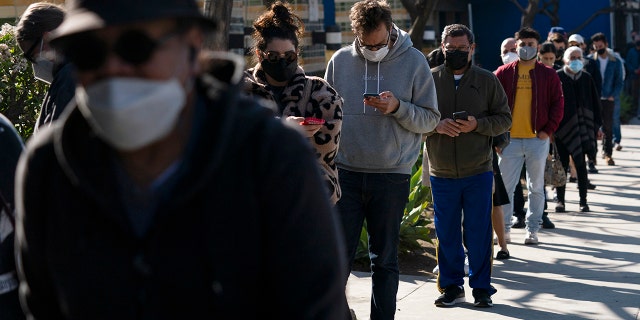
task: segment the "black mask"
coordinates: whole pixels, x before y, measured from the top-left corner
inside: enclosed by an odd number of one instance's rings
[[[453,70],[459,70],[464,68],[468,63],[468,56],[469,52],[457,50],[451,51],[446,51],[445,62],[445,66]]]
[[[265,59],[262,60],[261,65],[263,70],[272,78],[277,81],[282,82],[290,80],[295,74],[297,69],[297,61],[294,61],[288,64],[287,65],[286,59],[282,58],[275,62],[270,62]]]
[[[600,48],[602,49],[598,49],[597,52],[600,56],[601,55],[605,53],[606,52],[606,48]]]
[[[563,48],[559,48],[561,49],[557,49],[556,56],[557,59],[561,59],[562,58],[565,51],[565,49]]]

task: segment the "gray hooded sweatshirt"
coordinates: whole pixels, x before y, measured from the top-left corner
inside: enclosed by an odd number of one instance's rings
[[[393,25],[397,38],[386,57],[379,62],[366,61],[355,42],[337,51],[329,61],[324,78],[333,86],[344,99],[343,110],[343,121],[340,145],[336,160],[338,167],[352,171],[374,173],[393,173],[410,174],[420,152],[423,134],[434,130],[440,119],[434,83],[429,66],[424,55],[412,46],[412,42],[408,34]],[[399,108],[393,113],[386,115],[363,103],[363,93],[378,93],[390,90],[400,102]]]

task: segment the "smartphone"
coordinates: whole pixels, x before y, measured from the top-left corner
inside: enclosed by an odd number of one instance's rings
[[[363,96],[365,98],[380,98],[380,95],[377,93],[364,93]]]
[[[320,124],[321,125],[325,123],[325,120],[320,118],[310,117],[306,117],[302,123],[300,124],[305,125],[316,125]]]
[[[457,119],[464,120],[468,120],[468,113],[465,111],[461,111],[457,112],[454,112],[453,115],[453,120],[459,120]]]

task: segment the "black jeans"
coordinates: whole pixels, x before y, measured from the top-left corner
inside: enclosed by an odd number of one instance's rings
[[[614,101],[605,100],[601,100],[601,104],[602,110],[601,109],[602,126],[602,130],[604,134],[603,139],[602,146],[604,154],[608,156],[612,156],[613,146],[613,134],[612,130],[613,120],[613,113],[615,105]]]

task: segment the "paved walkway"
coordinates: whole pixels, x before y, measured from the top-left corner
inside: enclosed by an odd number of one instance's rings
[[[397,320],[422,319],[492,319],[539,319],[546,320],[591,319],[606,320],[627,319],[640,320],[640,122],[636,118],[631,124],[622,126],[622,151],[614,151],[615,166],[606,166],[602,160],[598,166],[600,174],[590,174],[590,180],[598,187],[588,193],[589,213],[579,213],[577,185],[573,183],[568,183],[566,195],[566,213],[551,213],[550,217],[556,226],[555,230],[543,229],[539,232],[540,244],[536,246],[523,245],[524,229],[512,229],[511,234],[513,242],[510,246],[511,260],[494,260],[493,284],[498,291],[493,297],[494,308],[475,308],[468,283],[464,284],[467,302],[450,308],[437,308],[433,303],[438,295],[434,278],[401,275],[396,314]],[[347,294],[350,306],[356,312],[358,319],[369,319],[369,307],[371,279],[368,273],[352,272],[347,287]]]

